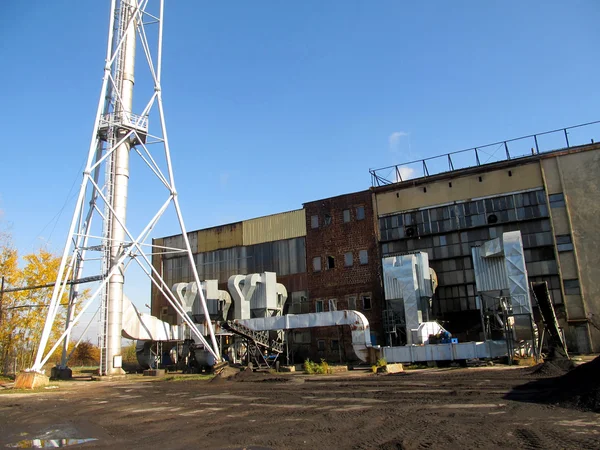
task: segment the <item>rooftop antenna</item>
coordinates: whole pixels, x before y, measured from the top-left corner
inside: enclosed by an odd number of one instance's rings
[[[85,169],[42,334],[34,363],[30,371],[41,373],[44,365],[62,342],[63,352],[60,367],[66,368],[68,342],[72,329],[96,298],[100,298],[100,322],[99,341],[101,350],[100,375],[118,375],[123,373],[121,366],[121,345],[123,290],[126,268],[134,261],[138,264],[208,351],[219,361],[218,348],[202,288],[198,290],[209,333],[210,345],[191,321],[151,261],[152,246],[145,243],[150,233],[168,208],[174,207],[185,245],[183,249],[160,247],[158,251],[183,252],[188,256],[194,281],[201,286],[183,219],[176,190],[163,109],[161,83],[164,0],[111,0],[106,58],[101,90]],[[126,225],[130,156],[138,155],[165,191],[164,202],[146,225],[135,233]],[[139,43],[142,47],[145,64],[143,68],[149,71],[153,86],[146,99],[142,98],[144,106],[138,113],[133,112],[134,77],[136,57],[136,47]],[[100,281],[83,305],[78,305],[78,283],[82,281],[85,261],[100,261],[100,275],[88,278]],[[68,284],[71,284],[65,330],[46,353],[54,323]],[[94,220],[102,225],[101,237],[92,232]],[[149,117],[157,119],[156,131],[149,132]],[[153,4],[156,11],[147,7]]]

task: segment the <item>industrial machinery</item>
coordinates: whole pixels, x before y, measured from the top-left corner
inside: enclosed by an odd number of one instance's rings
[[[516,356],[535,356],[537,329],[535,325],[525,262],[523,245],[520,231],[502,233],[502,237],[487,241],[480,246],[472,248],[473,265],[475,273],[475,278],[484,325],[484,332],[487,337],[505,339],[509,360]]]
[[[356,311],[335,311],[293,315],[282,315],[284,305],[287,298],[287,290],[282,284],[277,282],[275,273],[266,272],[259,274],[237,275],[230,277],[228,284],[231,294],[217,289],[217,280],[207,280],[201,283],[202,289],[197,289],[195,282],[175,284],[172,289],[199,333],[207,333],[208,325],[204,315],[196,314],[200,300],[199,293],[203,292],[210,315],[210,324],[219,340],[219,354],[230,362],[251,364],[257,368],[268,368],[273,366],[285,350],[284,330],[346,325],[351,327],[353,349],[359,360],[368,361],[371,344],[369,323],[364,315]],[[155,318],[150,319],[133,308],[128,310],[126,323],[141,322],[136,326],[123,331],[128,337],[138,339],[137,350],[138,361],[142,367],[155,367],[167,365],[161,360],[166,354],[169,362],[176,360],[178,368],[188,372],[210,371],[218,361],[191,332],[188,323],[180,320],[177,325],[170,325]],[[173,358],[171,349],[176,349],[177,356]]]
[[[382,262],[384,277],[384,290],[386,305],[384,313],[384,326],[389,346],[405,344],[409,345],[426,343],[419,331],[420,324],[429,322],[431,311],[431,299],[437,286],[437,278],[434,271],[429,266],[428,254],[422,251],[403,255],[383,258]],[[434,321],[430,327],[440,327]]]

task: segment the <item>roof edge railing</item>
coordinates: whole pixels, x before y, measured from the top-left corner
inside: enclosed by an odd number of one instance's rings
[[[580,140],[569,139],[569,131],[600,124],[600,120],[510,139],[480,146],[434,156],[376,169],[369,169],[371,177],[371,183],[373,187],[378,187],[405,181],[409,179],[424,178],[446,172],[484,165],[490,163],[509,160],[584,144]],[[549,150],[540,150],[540,138],[552,135],[555,141],[560,133],[560,140],[555,142]],[[560,142],[564,142],[567,147],[560,147]],[[523,152],[523,144],[527,145],[527,150]],[[501,156],[496,156],[502,148]],[[600,134],[600,126],[596,131]],[[442,164],[439,160],[447,160]],[[594,143],[593,137],[590,143]]]

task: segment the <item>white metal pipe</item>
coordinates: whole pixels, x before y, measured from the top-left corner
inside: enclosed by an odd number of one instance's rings
[[[131,146],[130,139],[120,144],[113,154],[112,183],[113,194],[112,199],[113,218],[110,231],[110,255],[112,265],[122,253],[125,240],[125,230],[129,176],[129,154]],[[114,367],[115,357],[121,356],[121,339],[123,304],[124,269],[121,265],[117,271],[113,272],[108,284],[107,309],[106,370],[108,375],[120,374],[123,370],[119,367]],[[133,19],[135,4],[132,0],[121,0],[121,8],[120,21],[127,22],[127,27],[121,49],[123,65],[120,92],[121,102],[117,109],[117,114],[122,122],[131,115],[133,100],[136,40],[135,25]],[[128,133],[124,130],[116,130],[119,135]]]

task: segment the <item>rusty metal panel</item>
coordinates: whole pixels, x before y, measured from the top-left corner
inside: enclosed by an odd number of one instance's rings
[[[304,209],[301,209],[243,221],[243,245],[251,245],[306,236],[306,221]]]
[[[243,237],[243,226],[241,222],[205,229],[197,231],[197,252],[207,252],[215,250],[234,247],[242,245]]]

